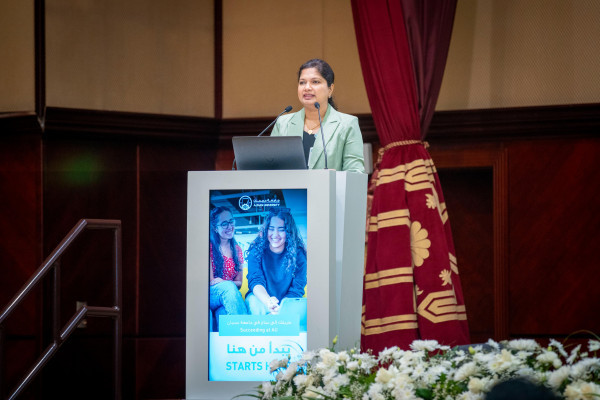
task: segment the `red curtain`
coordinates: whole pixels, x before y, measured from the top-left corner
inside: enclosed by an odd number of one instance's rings
[[[374,121],[381,142],[380,159],[371,184],[373,195],[368,224],[367,258],[364,278],[361,346],[363,350],[371,349],[376,352],[391,346],[406,348],[415,339],[434,339],[449,346],[469,343],[468,325],[449,221],[441,188],[435,167],[422,139],[431,120],[439,92],[447,54],[457,0],[351,0],[361,65]]]

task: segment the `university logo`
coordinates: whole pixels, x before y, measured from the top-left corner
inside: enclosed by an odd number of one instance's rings
[[[238,201],[238,204],[241,210],[245,211],[249,210],[252,206],[253,203],[251,198],[248,196],[241,196]]]

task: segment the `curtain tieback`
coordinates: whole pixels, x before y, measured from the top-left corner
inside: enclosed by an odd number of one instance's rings
[[[406,140],[402,141],[398,141],[392,142],[383,147],[378,150],[378,159],[377,164],[379,164],[380,163],[384,153],[388,150],[395,147],[409,145],[418,144],[422,144],[426,149],[429,148],[429,143],[425,141],[415,140]]]

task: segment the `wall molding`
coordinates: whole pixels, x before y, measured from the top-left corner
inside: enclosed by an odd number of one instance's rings
[[[255,136],[271,123],[274,117],[224,119],[144,113],[46,107],[43,120],[34,112],[12,113],[0,113],[0,132],[43,131],[46,137],[57,135],[75,135],[79,137],[102,136],[139,137],[217,142],[222,146],[230,144],[233,136]],[[435,112],[427,138],[430,143],[451,143],[502,142],[515,140],[556,137],[597,137],[600,131],[600,104],[590,104],[451,111]],[[358,119],[365,142],[379,142],[374,122],[371,114],[359,114]]]
[[[517,139],[567,136],[572,137],[597,136],[600,131],[600,103],[589,104],[525,107],[452,111],[439,111],[434,114],[427,138],[429,142],[438,141],[472,142],[479,141],[504,141]]]
[[[81,138],[100,136],[118,136],[124,138],[146,138],[203,141],[215,143],[218,137],[218,121],[212,118],[195,117],[126,112],[105,111],[47,107],[46,112],[45,126],[44,131],[46,138],[51,138],[57,136],[74,136]]]

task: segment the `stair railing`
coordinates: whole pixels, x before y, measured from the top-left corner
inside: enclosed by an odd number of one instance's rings
[[[17,385],[15,389],[5,398],[12,400],[22,393],[73,332],[76,327],[87,317],[110,317],[115,320],[114,329],[114,399],[121,400],[122,336],[122,287],[121,220],[81,219],[47,258],[33,275],[2,311],[0,315],[0,365],[4,367],[4,340],[3,329],[6,319],[31,291],[35,287],[41,282],[45,276],[52,272],[52,341]],[[72,243],[85,229],[112,229],[114,233],[113,273],[114,287],[113,305],[109,307],[93,307],[85,305],[78,309],[68,322],[60,329],[60,258],[65,251]],[[4,375],[0,374],[0,394],[4,398],[5,389],[2,381]]]

